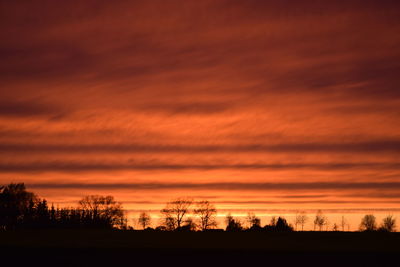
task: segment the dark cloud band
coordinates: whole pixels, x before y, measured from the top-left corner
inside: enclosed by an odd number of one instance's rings
[[[395,152],[400,153],[400,140],[383,140],[381,141],[358,142],[352,143],[292,143],[270,144],[226,145],[206,145],[200,146],[186,145],[151,145],[129,144],[93,144],[89,145],[83,144],[68,145],[58,144],[54,145],[46,144],[39,144],[35,145],[31,144],[0,144],[0,153],[93,153],[160,153],[199,153],[238,152],[255,152],[263,153],[272,152],[276,153],[283,152],[302,152],[306,153],[311,152],[357,152],[361,153],[374,152]]]
[[[44,172],[48,171],[65,172],[84,172],[107,171],[117,171],[132,170],[145,171],[168,170],[217,170],[226,169],[249,170],[269,169],[274,170],[301,169],[331,170],[354,169],[369,169],[392,170],[400,170],[400,163],[376,163],[372,162],[350,163],[306,163],[272,164],[188,164],[168,164],[158,163],[150,164],[146,163],[142,164],[113,164],[101,163],[97,164],[87,163],[75,163],[51,162],[41,163],[32,162],[34,163],[10,164],[0,164],[0,172],[15,172],[19,173],[24,172]]]
[[[34,183],[26,185],[30,188],[47,189],[121,189],[144,190],[174,190],[172,189],[182,190],[186,189],[191,190],[238,190],[265,191],[288,190],[379,190],[383,189],[388,190],[400,190],[400,182],[390,182],[378,183],[374,182],[366,183],[329,182],[296,183],[250,183],[222,182],[220,183],[111,183],[92,183],[88,184],[82,183]]]

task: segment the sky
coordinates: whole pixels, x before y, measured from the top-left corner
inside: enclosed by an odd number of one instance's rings
[[[298,210],[313,212],[318,209],[335,213],[400,213],[400,5],[398,1],[289,1],[223,0],[185,1],[0,1],[0,184],[24,181],[29,189],[59,206],[76,205],[78,200],[88,194],[112,194],[132,214],[146,209],[156,214],[166,202],[177,197],[186,197],[213,202],[221,212],[244,214],[251,210],[268,216],[274,213],[290,214]]]

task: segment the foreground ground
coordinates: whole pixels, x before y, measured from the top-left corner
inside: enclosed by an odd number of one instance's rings
[[[1,262],[10,264],[6,266],[151,266],[156,265],[171,266],[230,266],[234,265],[249,266],[253,265],[262,266],[272,265],[291,266],[400,266],[400,233],[304,232],[285,233],[243,232],[234,233],[224,232],[163,232],[78,230],[37,230],[30,231],[0,232],[0,246]]]

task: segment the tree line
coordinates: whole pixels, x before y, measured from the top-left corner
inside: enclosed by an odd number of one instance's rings
[[[78,207],[62,208],[49,206],[46,200],[40,198],[32,192],[27,191],[24,183],[11,184],[0,187],[0,230],[8,230],[32,228],[92,228],[115,229],[134,229],[130,227],[121,203],[117,202],[112,196],[106,196],[92,195],[83,197],[78,203]],[[218,229],[217,218],[217,210],[213,204],[208,201],[194,201],[189,198],[178,198],[167,203],[161,211],[161,221],[159,226],[152,228],[151,216],[145,212],[141,213],[137,222],[142,230],[167,231],[206,231]],[[229,214],[225,217],[226,231],[276,231],[280,232],[303,231],[310,217],[303,211],[296,213],[293,226],[283,217],[273,217],[268,225],[261,226],[261,219],[253,213],[249,213],[243,222]],[[363,217],[359,229],[363,231],[379,231],[392,232],[396,231],[396,219],[391,215],[384,218],[379,226],[374,215],[368,214]],[[349,226],[343,215],[339,225],[334,223],[331,229],[328,228],[329,224],[328,218],[319,210],[313,219],[314,231],[340,230],[345,231]]]
[[[112,196],[101,196],[93,195],[82,198],[76,208],[55,208],[53,204],[49,207],[47,201],[28,191],[23,183],[18,183],[0,187],[0,229],[7,230],[30,228],[119,228],[121,229],[126,228],[127,222],[121,204],[115,201]]]

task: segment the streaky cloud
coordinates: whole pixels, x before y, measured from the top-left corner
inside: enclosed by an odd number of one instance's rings
[[[278,164],[171,164],[163,163],[123,164],[101,163],[87,163],[51,162],[34,162],[32,163],[22,163],[0,164],[0,172],[44,172],[48,171],[69,172],[84,172],[107,171],[139,170],[144,171],[167,170],[215,170],[228,169],[247,170],[270,169],[276,170],[299,169],[333,170],[350,169],[360,168],[367,169],[400,170],[400,163],[361,162],[357,163],[336,162],[330,163],[300,163]]]
[[[301,152],[305,153],[312,152],[350,152],[354,153],[379,152],[396,152],[400,153],[400,140],[381,140],[377,141],[357,142],[325,143],[289,143],[267,144],[228,145],[176,145],[164,144],[160,145],[144,144],[109,144],[105,143],[101,144],[37,144],[24,144],[0,143],[0,153],[16,152],[21,153],[97,153],[105,152],[116,153],[189,153],[236,152],[238,153],[243,152],[267,153],[274,152]]]
[[[288,190],[356,190],[372,190],[370,189],[378,190],[382,189],[393,190],[400,190],[400,182],[360,182],[356,183],[344,182],[319,182],[297,183],[248,183],[226,182],[217,182],[215,183],[29,183],[27,187],[45,189],[123,189],[146,190],[166,190],[177,189],[200,190],[238,190],[265,191]]]

